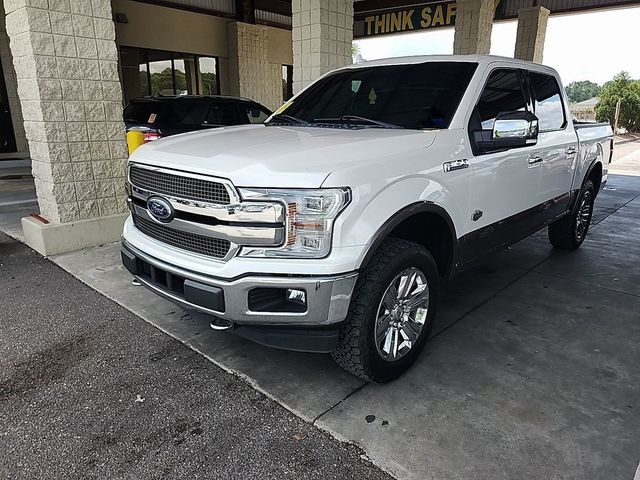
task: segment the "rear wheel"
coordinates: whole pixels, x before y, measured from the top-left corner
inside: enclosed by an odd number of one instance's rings
[[[570,214],[558,220],[549,226],[548,233],[550,243],[557,248],[568,250],[574,250],[580,247],[587,235],[590,225],[592,217],[595,197],[595,188],[594,184],[591,180],[587,180],[580,191],[575,210]]]
[[[391,238],[384,241],[368,265],[359,276],[352,298],[347,318],[340,331],[339,345],[332,355],[335,361],[349,372],[366,380],[377,382],[387,382],[399,376],[411,366],[423,348],[431,331],[439,294],[439,276],[436,264],[431,254],[424,247],[409,241]]]

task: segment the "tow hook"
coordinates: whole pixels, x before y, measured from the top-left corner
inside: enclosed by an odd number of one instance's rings
[[[210,326],[213,330],[220,331],[228,330],[233,328],[234,324],[229,321],[215,317],[210,321]]]

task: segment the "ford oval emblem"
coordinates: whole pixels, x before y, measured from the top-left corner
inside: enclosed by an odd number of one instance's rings
[[[147,199],[147,207],[149,212],[153,217],[159,221],[164,223],[172,221],[174,217],[174,210],[172,206],[169,201],[162,197],[154,196]]]

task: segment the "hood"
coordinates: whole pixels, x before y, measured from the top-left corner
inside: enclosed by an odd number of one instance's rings
[[[148,143],[136,150],[129,159],[135,162],[227,178],[239,187],[319,188],[328,175],[343,168],[372,164],[385,157],[402,158],[404,152],[426,148],[433,143],[437,132],[395,129],[363,128],[358,129],[248,125],[235,127],[227,127],[178,135]]]

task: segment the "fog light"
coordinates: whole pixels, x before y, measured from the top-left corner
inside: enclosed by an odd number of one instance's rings
[[[292,289],[287,289],[286,293],[287,295],[287,299],[292,302],[302,305],[306,305],[306,293],[304,290]]]

